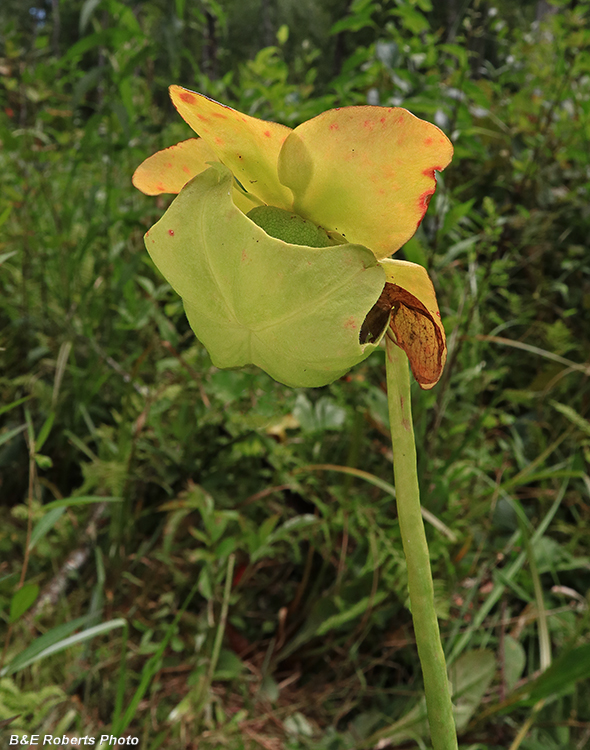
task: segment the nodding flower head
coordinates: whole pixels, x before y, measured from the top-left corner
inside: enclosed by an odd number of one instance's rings
[[[198,135],[155,154],[138,166],[132,183],[147,195],[179,194],[161,219],[145,234],[146,247],[156,265],[182,299],[189,322],[217,367],[235,367],[253,362],[279,381],[291,386],[321,386],[333,381],[370,354],[388,329],[398,345],[407,353],[414,375],[423,388],[431,388],[440,378],[446,356],[445,338],[433,286],[423,266],[389,258],[416,232],[436,188],[435,172],[446,168],[454,152],[448,138],[435,126],[400,108],[360,106],[331,109],[291,130],[283,125],[256,119],[182,87],[172,86],[169,93],[178,112]]]

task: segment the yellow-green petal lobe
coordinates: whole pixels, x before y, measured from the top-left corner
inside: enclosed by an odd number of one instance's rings
[[[453,152],[452,144],[439,128],[414,116],[405,109],[368,106],[359,106],[329,110],[295,128],[285,141],[279,157],[279,180],[293,191],[295,212],[328,230],[338,232],[349,241],[367,246],[380,258],[385,258],[400,248],[415,232],[423,217],[436,186],[435,171],[443,170],[451,160]]]
[[[367,317],[367,320],[378,320],[381,313],[390,315],[389,327],[397,344],[405,351],[415,378],[423,389],[430,389],[437,383],[441,376],[446,360],[447,351],[445,334],[433,285],[427,272],[422,266],[409,262],[386,259],[380,262],[386,274],[386,284],[378,301]]]
[[[218,158],[214,152],[203,139],[191,138],[160,151],[147,158],[135,171],[132,180],[134,186],[147,195],[157,195],[165,193],[178,194],[185,184],[195,176],[208,168],[211,162],[217,162]]]
[[[200,174],[184,187],[160,221],[150,229],[145,238],[147,249],[158,268],[182,298],[190,325],[208,350],[217,367],[236,367],[251,363],[259,366],[277,380],[288,385],[318,387],[333,381],[367,356],[375,348],[374,344],[360,344],[359,337],[362,322],[382,291],[385,281],[384,270],[367,248],[355,244],[321,248],[293,245],[269,236],[234,205],[229,194],[233,175],[220,163]]]
[[[181,116],[193,130],[205,140],[220,161],[226,165],[247,191],[264,203],[289,210],[292,205],[292,193],[278,181],[277,168],[278,156],[282,146],[291,129],[279,124],[254,118],[215,101],[205,96],[173,84],[169,89],[172,101]]]
[[[211,164],[219,161],[216,155],[208,145],[206,141],[200,138],[193,138],[178,143],[147,158],[136,170],[132,178],[133,185],[146,195],[157,195],[165,193],[178,194],[185,184],[195,176],[208,169]],[[238,208],[246,213],[253,208],[253,204],[234,181],[232,188],[232,197]]]

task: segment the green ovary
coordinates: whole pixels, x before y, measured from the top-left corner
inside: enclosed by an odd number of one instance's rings
[[[321,248],[333,246],[340,243],[331,239],[324,229],[317,226],[310,221],[286,210],[271,206],[259,206],[248,212],[247,216],[270,236],[291,244],[317,248]]]

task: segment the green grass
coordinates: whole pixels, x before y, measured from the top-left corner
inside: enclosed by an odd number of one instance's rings
[[[141,237],[168,204],[134,192],[129,176],[145,156],[190,134],[162,105],[164,84],[192,81],[150,79],[138,55],[150,42],[148,18],[140,17],[142,34],[121,49],[102,35],[106,69],[100,91],[83,79],[93,62],[81,55],[36,57],[7,33],[2,62],[13,70],[1,99],[0,290],[0,605],[4,671],[0,673],[0,721],[16,716],[9,733],[134,734],[143,748],[213,748],[369,749],[388,736],[410,748],[425,737],[420,671],[410,624],[404,563],[393,499],[383,351],[324,389],[292,391],[257,370],[219,371],[188,327],[179,300],[152,267]],[[403,107],[441,122],[457,151],[416,237],[404,249],[406,259],[426,264],[434,279],[449,343],[449,359],[442,382],[430,393],[412,389],[420,478],[443,643],[461,687],[460,741],[463,748],[583,748],[590,730],[588,595],[590,584],[590,425],[588,373],[590,288],[588,192],[588,3],[548,19],[553,38],[509,32],[488,23],[500,59],[486,74],[474,75],[465,51],[475,46],[467,30],[448,48],[430,27],[420,37],[409,14],[379,39],[397,46],[396,58],[385,62],[372,31],[346,32],[355,48],[339,77],[305,81],[285,50],[264,51],[230,77],[202,83],[205,92],[251,113],[295,124],[333,105],[364,103],[372,88],[387,105],[403,93]],[[113,24],[114,9],[96,23]]]

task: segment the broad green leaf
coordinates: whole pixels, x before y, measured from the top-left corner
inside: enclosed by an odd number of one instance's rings
[[[402,5],[402,6],[392,11],[391,14],[400,18],[404,28],[416,36],[423,33],[430,28],[430,24],[426,17],[414,8],[407,5]]]
[[[507,634],[504,639],[504,675],[507,691],[511,692],[522,675],[526,664],[526,655],[523,647],[517,640]]]
[[[292,193],[278,181],[277,162],[280,149],[291,130],[285,126],[251,117],[200,94],[174,85],[169,88],[171,100],[181,116],[193,130],[205,140],[221,162],[227,166],[248,192],[253,194],[266,204],[286,209],[292,209]]]
[[[313,727],[305,716],[301,712],[296,712],[287,717],[283,723],[284,728],[288,735],[296,737],[300,736],[310,738],[314,735],[315,731]]]
[[[240,658],[232,651],[227,649],[222,649],[219,656],[214,675],[214,680],[219,681],[228,681],[237,678],[245,669],[244,664]]]
[[[453,702],[453,710],[457,731],[462,731],[467,725],[471,717],[481,702],[490,683],[493,678],[495,669],[495,662],[493,654],[486,650],[468,652],[461,656],[449,670],[449,678],[451,683]],[[428,736],[428,724],[425,698],[423,696],[420,701],[401,719],[394,724],[384,737],[398,744],[402,742],[420,737]]]
[[[297,127],[286,139],[279,155],[278,172],[280,181],[292,190],[295,198],[292,210],[327,230],[339,233],[350,242],[361,244],[371,249],[378,258],[385,258],[397,250],[413,235],[421,221],[436,187],[435,170],[443,170],[451,160],[453,148],[447,137],[435,126],[416,117],[404,109],[367,106],[341,108],[325,112]]]
[[[263,521],[258,530],[257,537],[258,543],[261,547],[266,541],[275,528],[280,518],[280,514],[274,514]]]
[[[15,592],[15,593],[12,597],[10,605],[10,623],[15,623],[34,603],[39,593],[39,586],[36,584],[27,584]]]
[[[293,415],[299,423],[303,432],[312,432],[341,429],[346,419],[346,410],[339,406],[334,400],[327,397],[322,397],[313,405],[304,393],[299,393],[293,411]]]
[[[486,650],[474,650],[464,654],[449,668],[449,678],[452,686],[455,720],[458,731],[462,731],[466,726],[482,700],[494,676],[495,670],[495,658],[493,652]]]
[[[271,675],[267,673],[263,678],[259,688],[261,697],[265,697],[268,701],[273,702],[279,698],[280,690],[277,683]]]
[[[359,336],[362,323],[383,289],[386,274],[366,247],[349,244],[325,248],[292,245],[270,237],[235,206],[230,197],[232,174],[221,164],[215,165],[192,180],[180,193],[161,220],[145,234],[146,247],[157,267],[182,298],[190,325],[208,350],[214,364],[221,368],[256,364],[281,383],[297,387],[319,387],[333,381],[368,356],[377,344],[360,344]]]

